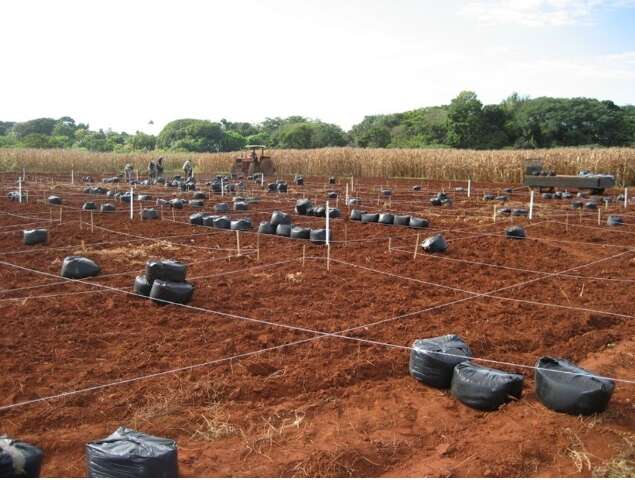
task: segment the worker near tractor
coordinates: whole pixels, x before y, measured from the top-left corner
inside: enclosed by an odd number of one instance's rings
[[[193,169],[191,160],[187,159],[184,163],[182,167],[184,173],[186,178],[191,178],[192,176]]]
[[[126,182],[129,183],[133,180],[134,168],[132,164],[128,163],[124,166],[124,177]]]
[[[158,176],[156,163],[152,160],[151,159],[148,165],[148,180],[150,184],[152,184],[156,183],[157,176]]]
[[[163,157],[159,157],[156,162],[156,166],[157,174],[158,177],[162,177],[164,172],[163,161]]]

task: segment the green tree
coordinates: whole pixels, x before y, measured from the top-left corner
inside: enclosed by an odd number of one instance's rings
[[[223,141],[225,134],[220,124],[204,120],[188,119],[179,119],[169,123],[163,128],[158,137],[157,142],[157,146],[162,149],[183,150],[187,151],[206,152],[221,151]]]
[[[13,131],[18,139],[23,138],[31,134],[38,134],[46,136],[51,136],[57,122],[54,118],[39,118],[24,122],[16,123],[13,128]]]
[[[282,148],[301,149],[311,148],[311,142],[313,130],[310,124],[305,122],[293,123],[285,125],[281,128],[278,135],[279,141],[278,145]]]
[[[246,138],[238,132],[232,131],[226,131],[224,137],[222,141],[222,151],[228,152],[233,151],[237,151],[243,148],[247,143]]]
[[[50,148],[49,136],[41,133],[30,133],[26,135],[19,138],[18,145],[24,148],[37,148],[41,149],[46,148]]]
[[[132,150],[142,150],[147,151],[154,150],[157,142],[156,136],[137,131],[135,135],[130,136],[128,140],[128,144]]]
[[[449,145],[458,148],[475,148],[480,145],[483,132],[483,123],[482,104],[478,99],[476,93],[469,91],[463,91],[456,97],[452,101],[448,109],[448,114],[447,123],[448,127],[447,140]]]

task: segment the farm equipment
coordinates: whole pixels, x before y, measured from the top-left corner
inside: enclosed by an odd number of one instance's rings
[[[548,191],[552,191],[556,189],[565,190],[571,189],[582,190],[588,190],[593,194],[602,195],[605,189],[613,187],[615,183],[615,178],[611,175],[599,174],[583,171],[576,175],[558,175],[552,171],[547,171],[543,169],[542,161],[536,160],[527,160],[525,166],[524,179],[523,183],[531,189],[536,188],[541,192],[544,190]]]
[[[247,145],[240,157],[235,159],[231,172],[232,176],[237,177],[246,177],[256,175],[272,176],[277,171],[270,156],[266,156],[264,149],[267,148],[263,145]],[[260,148],[260,155],[256,152]]]

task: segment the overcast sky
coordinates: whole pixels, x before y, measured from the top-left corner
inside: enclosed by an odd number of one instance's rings
[[[395,112],[447,103],[463,89],[474,90],[485,104],[498,102],[514,91],[531,96],[585,96],[613,100],[619,104],[635,103],[635,0],[475,0],[471,1],[379,0],[185,0],[171,1],[147,0],[3,0],[0,4],[0,44],[2,48],[0,79],[0,120],[20,121],[43,116],[70,116],[95,128],[157,133],[165,123],[178,117],[258,122],[268,116],[302,115],[338,124],[347,129],[367,114]]]

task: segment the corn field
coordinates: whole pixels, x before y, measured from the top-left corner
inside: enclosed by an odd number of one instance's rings
[[[617,185],[635,185],[635,148],[560,148],[540,150],[487,150],[419,149],[367,149],[343,147],[308,150],[269,150],[270,154],[280,175],[349,175],[369,177],[397,177],[460,180],[470,178],[476,181],[517,183],[521,181],[524,161],[528,159],[542,159],[546,169],[553,170],[560,174],[576,174],[581,170],[613,174],[616,178]],[[139,153],[97,153],[78,150],[0,149],[0,169],[5,172],[19,171],[23,168],[30,172],[71,173],[101,175],[120,173],[125,163],[131,163],[144,174],[149,161],[163,155],[166,172],[175,172],[180,169],[182,162],[189,158],[193,161],[196,173],[210,174],[228,172],[237,153],[165,153],[157,152]]]

